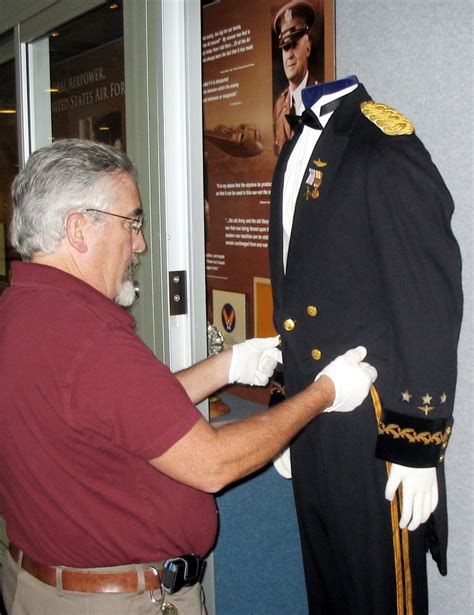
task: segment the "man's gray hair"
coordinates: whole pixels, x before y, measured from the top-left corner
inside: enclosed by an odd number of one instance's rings
[[[106,210],[110,207],[110,181],[116,175],[126,173],[136,181],[136,169],[127,154],[112,146],[81,139],[64,139],[35,151],[29,158],[24,168],[17,176],[12,184],[13,213],[10,233],[12,244],[25,260],[30,260],[35,253],[53,254],[57,249],[65,234],[65,222],[68,215],[72,212],[94,207]]]

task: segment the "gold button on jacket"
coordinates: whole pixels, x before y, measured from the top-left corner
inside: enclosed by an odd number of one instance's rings
[[[286,331],[291,331],[295,328],[296,324],[296,323],[293,319],[289,318],[290,319],[286,319],[283,323],[283,326]]]
[[[320,360],[322,355],[321,351],[318,349],[314,349],[311,351],[311,355],[314,360]]]
[[[317,307],[313,305],[309,305],[308,307],[307,305],[307,314],[312,317],[314,317],[317,315],[318,311]]]

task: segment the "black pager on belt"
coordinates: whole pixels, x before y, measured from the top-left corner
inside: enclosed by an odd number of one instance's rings
[[[204,560],[195,554],[189,554],[166,560],[164,564],[161,579],[161,586],[162,590],[169,594],[175,593],[186,586],[191,586],[200,581],[204,567]]]

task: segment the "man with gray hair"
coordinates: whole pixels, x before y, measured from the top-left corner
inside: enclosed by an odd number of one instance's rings
[[[129,306],[134,299],[132,276],[139,254],[145,251],[143,215],[134,166],[126,154],[110,146],[81,140],[61,140],[33,153],[13,184],[12,241],[26,262],[14,263],[11,287],[0,298],[0,427],[3,438],[0,454],[0,507],[10,542],[3,577],[3,594],[8,613],[43,615],[54,613],[126,614],[174,613],[196,615],[205,613],[201,584],[203,560],[214,544],[218,527],[214,492],[264,466],[311,420],[324,411],[349,412],[362,402],[376,376],[374,368],[364,362],[365,347],[353,348],[330,364],[305,391],[269,411],[214,429],[203,418],[194,405],[230,382],[265,386],[280,357],[277,338],[248,340],[175,375],[153,355],[134,331],[134,318],[120,306]]]

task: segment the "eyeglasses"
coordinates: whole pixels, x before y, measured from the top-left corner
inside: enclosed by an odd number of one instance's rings
[[[86,208],[81,211],[81,213],[85,214],[89,212],[92,212],[104,214],[131,221],[130,227],[137,235],[141,231],[144,221],[144,217],[142,216],[135,218],[120,215],[109,212],[102,210],[91,208]]]

